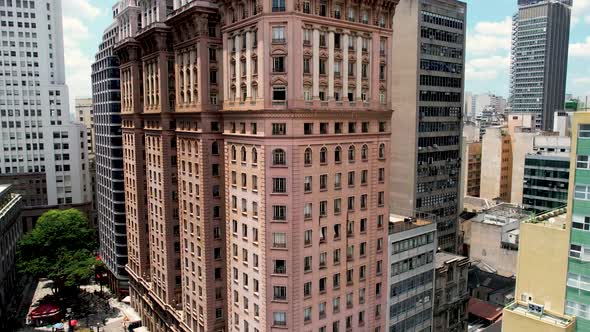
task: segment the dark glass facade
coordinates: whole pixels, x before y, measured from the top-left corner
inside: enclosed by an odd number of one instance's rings
[[[523,204],[524,208],[537,213],[554,209],[563,206],[567,204],[570,162],[569,157],[565,156],[537,155],[528,155],[525,160],[524,180],[523,189]]]

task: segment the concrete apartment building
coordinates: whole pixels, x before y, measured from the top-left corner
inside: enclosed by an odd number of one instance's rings
[[[116,40],[120,33],[119,24],[128,13],[133,11],[132,3],[128,1],[123,1],[113,5],[113,23],[105,29],[95,57],[95,61],[92,65],[92,85],[93,89],[92,106],[93,113],[91,121],[94,135],[95,171],[95,208],[99,233],[99,241],[101,257],[108,271],[108,282],[112,290],[118,294],[128,294],[128,277],[125,268],[128,253],[127,244],[127,233],[125,219],[125,199],[123,173],[123,154],[121,124],[121,106],[119,61],[113,51]]]
[[[207,1],[156,1],[135,3],[130,0],[126,13],[120,13],[119,37],[114,49],[120,60],[123,151],[131,302],[150,331],[204,331],[353,330],[384,331],[387,317],[387,250],[389,203],[385,195],[389,187],[391,97],[388,89],[392,74],[388,61],[392,48],[392,18],[397,1],[358,4],[276,0],[211,2]]]
[[[88,156],[82,155],[86,150],[86,131],[83,125],[70,122],[68,91],[65,81],[61,1],[57,0],[50,0],[42,2],[24,1],[0,1],[0,12],[1,38],[0,53],[3,60],[0,64],[0,72],[4,74],[0,78],[0,124],[2,128],[0,138],[0,171],[2,175],[14,176],[18,174],[35,173],[45,173],[48,205],[85,203],[91,201],[90,177],[88,173]]]
[[[499,113],[503,113],[507,106],[507,102],[505,98],[489,93],[484,93],[482,94],[472,95],[471,111],[470,113],[471,117],[475,118],[479,118],[483,116],[485,110],[492,110]]]
[[[518,0],[518,11],[513,17],[512,45],[511,50],[511,83],[510,95],[511,112],[518,114],[524,113],[535,115],[535,127],[548,131],[553,129],[554,112],[563,109],[565,98],[565,90],[572,0]]]
[[[477,264],[487,271],[496,273],[503,276],[510,277],[516,275],[516,268],[518,252],[520,223],[530,217],[531,213],[517,206],[507,203],[503,203],[483,211],[470,219],[463,221],[463,227],[470,233],[465,238],[465,244],[470,251],[464,254],[469,256],[473,264]]]
[[[423,1],[414,0],[399,2],[394,19],[395,46],[390,61],[393,70],[392,99],[394,112],[392,118],[392,172],[390,200],[391,206],[402,211],[417,211],[437,216],[438,244],[444,251],[457,251],[458,227],[457,223],[461,191],[461,144],[462,130],[465,30],[466,5],[462,2],[451,0],[441,0]]]
[[[436,269],[435,276],[435,294],[433,318],[433,331],[441,332],[462,331],[467,331],[467,305],[470,297],[467,284],[469,264],[469,258],[444,252],[438,252],[435,256]]]
[[[23,226],[20,220],[21,209],[23,205],[22,196],[12,191],[11,185],[0,185],[0,248],[2,248],[0,256],[0,329],[9,329],[8,324],[15,315],[16,308],[11,307],[12,301],[20,294],[15,294],[15,287],[18,282],[16,272],[16,256],[17,244],[23,234]]]
[[[570,228],[570,223],[566,221],[565,208],[548,212],[531,218],[522,222],[520,229],[520,239],[515,296],[515,301],[504,308],[503,316],[502,331],[510,332],[531,331],[546,331],[550,332],[569,331],[578,331],[587,331],[586,325],[580,325],[579,317],[575,318],[565,313],[572,310],[576,315],[576,309],[566,305],[565,295],[570,293],[568,277],[568,259]]]
[[[480,197],[491,200],[498,199],[509,203],[511,198],[512,168],[512,148],[510,135],[505,127],[492,127],[487,129],[486,133],[483,137],[482,142],[482,151],[480,177]]]
[[[392,331],[432,331],[433,321],[434,282],[435,264],[434,258],[437,250],[436,239],[436,223],[422,218],[407,217],[391,214],[389,220],[389,263],[391,267],[388,271],[389,289],[388,311],[389,309],[387,328]]]

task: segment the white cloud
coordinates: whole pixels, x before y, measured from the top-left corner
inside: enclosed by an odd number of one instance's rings
[[[500,51],[504,52],[511,49],[511,39],[512,21],[510,17],[505,17],[505,19],[501,21],[484,22],[478,22],[475,27],[474,32],[468,32],[466,41],[468,54],[494,54]]]
[[[82,16],[88,18],[95,18],[101,14],[101,9],[91,4],[89,0],[63,0],[62,5],[62,10],[64,15]]]
[[[590,23],[590,0],[574,0],[573,3],[572,15],[572,19],[573,23],[578,23],[582,21],[586,23]]]
[[[499,56],[496,55],[482,58],[478,58],[467,61],[465,74],[467,80],[478,81],[493,80],[497,78],[499,73],[505,73],[509,71],[510,61],[509,56]]]
[[[90,0],[63,0],[62,4],[63,18],[64,46],[65,69],[66,73],[66,82],[69,88],[70,102],[70,110],[74,110],[74,99],[77,97],[91,97],[91,65],[93,62],[93,53],[98,45],[87,45],[90,39],[88,23],[98,17],[104,11],[99,8],[91,4]]]
[[[578,43],[574,43],[570,44],[569,53],[571,56],[584,57],[590,57],[590,37],[586,37],[586,38],[585,42]]]
[[[580,77],[573,79],[574,84],[579,85],[590,85],[590,77]]]

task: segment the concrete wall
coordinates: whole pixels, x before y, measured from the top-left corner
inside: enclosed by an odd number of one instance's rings
[[[509,277],[516,274],[516,268],[518,251],[505,249],[501,248],[501,244],[502,226],[471,221],[470,249],[470,258],[475,261],[480,261],[496,269],[498,274]]]

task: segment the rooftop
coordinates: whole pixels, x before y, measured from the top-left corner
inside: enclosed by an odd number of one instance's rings
[[[558,316],[552,313],[546,311],[542,314],[540,314],[530,311],[528,305],[523,303],[517,302],[513,302],[507,306],[504,310],[513,312],[516,314],[532,319],[537,320],[543,323],[558,327],[563,328],[567,327],[575,323],[575,318],[566,315],[562,316]]]
[[[470,298],[468,304],[468,312],[472,315],[484,319],[488,321],[493,322],[499,319],[502,315],[502,311],[503,307],[486,302],[476,298]]]
[[[475,221],[489,224],[504,225],[516,221],[521,221],[531,217],[531,212],[525,210],[519,206],[507,203],[502,203],[486,210],[471,220]]]
[[[523,223],[538,224],[546,226],[555,228],[564,229],[567,221],[566,219],[567,211],[567,207],[563,207],[559,208],[536,215],[532,216],[527,219],[523,221]]]
[[[421,227],[427,226],[432,224],[432,221],[422,218],[417,218],[394,214],[390,214],[389,221],[389,234],[399,233],[407,231]]]
[[[444,267],[444,265],[450,263],[454,261],[459,261],[464,260],[468,261],[468,258],[463,256],[453,254],[445,252],[437,252],[435,256],[436,268],[437,269]]]

